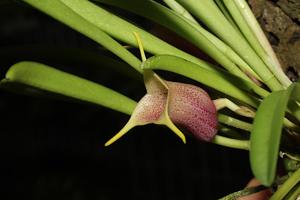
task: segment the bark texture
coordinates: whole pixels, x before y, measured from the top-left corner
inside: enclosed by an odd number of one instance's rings
[[[249,0],[249,3],[255,15],[263,28],[271,43],[281,63],[284,70],[288,75],[291,80],[295,81],[299,78],[300,70],[300,4],[300,0],[279,0],[275,1],[265,0]]]

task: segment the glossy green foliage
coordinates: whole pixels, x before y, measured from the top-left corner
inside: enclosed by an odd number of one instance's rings
[[[225,17],[221,11],[217,6],[214,1],[210,0],[202,0],[200,4],[198,0],[177,0],[181,4],[189,11],[193,14],[200,20],[213,32],[226,43],[234,49],[253,69],[261,78],[265,84],[269,86],[270,89],[274,90],[279,90],[283,88],[282,86],[267,67],[260,57],[256,53],[251,47],[247,41],[231,24]]]
[[[291,95],[291,99],[289,103],[289,108],[291,113],[300,121],[300,83],[299,81],[296,83],[293,84],[295,85]]]
[[[36,62],[21,62],[12,66],[6,74],[6,78],[1,81],[1,84],[10,83],[18,83],[23,84],[42,90],[54,93],[73,98],[83,101],[103,106],[126,114],[131,114],[136,105],[136,102],[125,96],[101,85],[95,83],[90,81],[67,73]]]
[[[42,0],[44,1],[36,0],[23,0],[26,2],[36,8],[46,13],[61,22],[69,26],[75,30],[81,33],[97,42],[104,47],[112,52],[134,68],[141,73],[140,66],[141,62],[130,52],[121,45],[102,30],[75,12],[61,1],[59,0]]]
[[[257,107],[259,103],[258,100],[250,96],[246,91],[251,92],[254,88],[258,87],[251,83],[230,74],[222,71],[214,72],[201,67],[193,63],[178,57],[174,56],[164,55],[156,56],[150,58],[145,62],[144,62],[142,66],[143,68],[158,69],[164,70],[176,73],[192,79],[197,81],[217,90],[246,103],[255,107]]]
[[[261,181],[262,185],[269,186],[273,183],[275,177],[278,157],[280,142],[281,138],[283,121],[285,114],[286,108],[291,94],[294,88],[294,85],[291,85],[287,90],[283,90],[274,92],[265,98],[258,108],[254,121],[250,139],[251,143],[250,150],[250,161],[252,170],[256,178]]]
[[[113,14],[98,6],[88,1],[84,0],[24,0],[27,3],[51,16],[99,43],[139,71],[140,71],[139,66],[140,62],[130,52],[116,44],[109,36],[113,37],[126,43],[137,47],[137,44],[133,32],[139,33],[144,45],[145,50],[153,54],[167,54],[176,55],[183,58],[188,59],[202,66],[206,66],[207,68],[211,68],[211,65],[172,46],[140,28]]]
[[[164,6],[154,1],[126,0],[128,1],[108,0],[95,0],[106,4],[116,6],[126,10],[130,11],[154,21],[157,23],[162,25],[173,31],[193,44],[198,47],[203,51],[205,51],[208,55],[214,59],[230,72],[247,80],[249,79],[237,66],[216,47],[207,37],[207,35],[201,33],[207,31],[200,26],[196,28],[185,18]],[[152,14],[155,13],[155,15]]]
[[[233,123],[228,124],[251,132],[250,149],[250,159],[253,172],[263,185],[270,186],[274,182],[283,124],[287,106],[289,106],[289,113],[300,119],[300,84],[294,84],[286,90],[274,76],[274,72],[267,68],[267,62],[264,53],[256,53],[264,51],[252,34],[245,39],[241,32],[227,20],[213,1],[209,0],[203,0],[201,5],[195,0],[178,0],[183,6],[200,20],[225,43],[231,47],[255,71],[270,90],[281,90],[269,94],[269,92],[255,84],[243,72],[236,65],[232,59],[226,55],[226,51],[221,51],[216,44],[209,39],[205,31],[201,26],[197,28],[188,20],[178,13],[154,1],[147,1],[131,0],[127,1],[107,0],[95,0],[98,4],[85,0],[23,0],[27,3],[95,41],[125,62],[141,74],[144,70],[141,68],[164,70],[179,74],[199,82],[230,97],[237,102],[258,109],[253,126],[238,119],[234,121],[237,125]],[[5,79],[1,81],[2,87],[7,83],[18,83],[42,90],[102,106],[128,114],[131,114],[137,103],[127,97],[101,85],[41,64],[33,62],[21,62],[12,66],[6,75]],[[154,36],[146,31],[114,14],[100,3],[113,5],[150,19],[170,29],[204,51],[230,72],[219,68],[178,49]],[[139,34],[146,51],[155,55],[142,63],[135,55],[121,45],[117,40],[136,47],[137,43],[133,33]],[[246,36],[251,32],[241,19],[242,15],[231,1],[223,1],[227,7],[229,12],[239,27]],[[236,148],[249,149],[249,141],[241,141],[217,135],[213,142]],[[234,118],[219,115],[219,122],[226,123]],[[256,52],[251,48],[257,46]],[[106,59],[112,65],[116,64]]]
[[[78,47],[67,47],[62,45],[36,44],[31,45],[16,45],[10,46],[0,47],[0,57],[7,58],[10,60],[40,60],[49,60],[66,65],[72,66],[72,68],[77,67],[83,67],[88,66],[92,67],[93,72],[97,72],[102,73],[111,72],[121,74],[135,80],[142,82],[142,75],[137,71],[129,65],[121,60],[112,58],[108,53],[107,49],[100,49],[94,50],[86,48]]]

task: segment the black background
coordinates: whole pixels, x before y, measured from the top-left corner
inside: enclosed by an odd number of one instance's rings
[[[243,188],[251,177],[248,159],[248,152],[221,147],[213,144],[202,143],[189,136],[186,146],[165,127],[150,125],[136,128],[115,144],[108,148],[104,148],[104,143],[120,129],[128,121],[128,116],[103,108],[92,105],[59,100],[54,98],[35,97],[17,94],[1,90],[0,95],[1,130],[0,134],[1,154],[1,195],[6,196],[0,199],[14,199],[18,196],[31,199],[41,199],[104,200],[125,198],[130,199],[182,199],[186,200],[199,199],[217,199],[229,193]],[[62,54],[58,53],[61,48],[78,48],[85,51],[95,53],[101,53],[97,44],[47,16],[21,3],[0,5],[0,64],[1,79],[5,76],[5,71],[13,64],[22,60],[30,60],[39,61],[102,84],[108,86],[137,100],[145,93],[142,83],[138,81],[107,69],[103,69],[96,63],[77,62],[79,54],[72,55],[66,60]],[[47,49],[52,49],[50,54],[39,50],[32,52],[38,46]]]

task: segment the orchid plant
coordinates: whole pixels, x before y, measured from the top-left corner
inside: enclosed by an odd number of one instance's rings
[[[272,188],[272,199],[296,199],[300,194],[300,153],[299,148],[300,126],[300,84],[291,82],[284,73],[272,48],[245,0],[167,0],[161,1],[143,0],[21,0],[24,2],[54,18],[98,43],[102,48],[115,54],[120,60],[120,68],[125,64],[130,66],[144,77],[144,82],[147,92],[138,103],[123,94],[101,85],[43,64],[31,61],[18,62],[10,68],[1,82],[1,88],[7,88],[10,83],[21,84],[51,93],[58,94],[112,109],[132,116],[127,124],[104,145],[109,146],[135,126],[152,123],[167,125],[185,144],[185,132],[190,133],[199,140],[237,149],[248,150],[252,172],[264,187],[247,188],[229,195],[223,199],[234,199],[254,193],[267,188]],[[177,48],[149,32],[141,28],[115,13],[113,7],[141,16],[170,30],[208,55],[214,62],[209,62]],[[156,69],[175,73],[198,82],[210,89],[210,94],[198,87],[190,84],[168,81],[157,74]],[[283,175],[277,173],[278,162],[284,163],[285,171]],[[136,47],[140,49],[142,59],[131,50]],[[107,55],[101,55],[101,59],[106,60]],[[246,132],[250,134],[246,136],[238,137]],[[145,50],[151,57],[146,59]],[[224,108],[234,112],[223,112]],[[213,94],[217,99],[210,99]]]

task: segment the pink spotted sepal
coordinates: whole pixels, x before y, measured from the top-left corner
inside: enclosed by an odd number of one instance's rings
[[[176,82],[166,81],[161,78],[151,70],[144,70],[144,80],[147,92],[147,94],[139,101],[128,122],[118,133],[105,144],[105,147],[113,143],[125,134],[131,129],[136,126],[148,124],[152,123],[157,124],[162,124],[168,126],[185,144],[186,140],[184,134],[173,124],[175,124],[186,129],[190,132],[197,138],[203,141],[211,141],[217,132],[217,114],[215,105],[206,92],[200,88],[189,84],[185,84]]]

